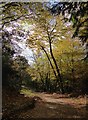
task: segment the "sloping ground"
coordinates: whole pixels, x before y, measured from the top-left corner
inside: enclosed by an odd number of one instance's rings
[[[3,93],[2,96],[2,114],[3,112],[2,117],[3,120],[16,119],[15,115],[16,117],[16,113],[17,114],[25,110],[29,110],[34,108],[35,106],[35,102],[34,98],[30,97],[24,97],[24,95],[22,95],[14,91],[12,91],[8,89],[5,89],[1,92]]]
[[[25,111],[19,114],[18,119],[20,119],[25,118],[23,119],[32,118],[85,118],[85,109],[84,111],[82,107],[82,112],[80,109],[78,110],[73,107],[69,105],[64,105],[52,103],[45,103],[39,102],[41,103],[37,103],[35,108],[30,111],[31,110]]]
[[[7,99],[6,95],[3,96],[4,100],[3,107],[3,120],[18,120],[25,119],[23,120],[29,119],[36,118],[40,119],[39,118],[43,119],[41,118],[83,118],[87,117],[86,114],[86,98],[84,97],[74,98],[70,98],[66,96],[57,94],[51,94],[39,93],[35,93],[35,97],[26,97],[26,98],[22,95],[16,95],[14,98],[14,95],[10,97]],[[6,102],[7,101],[9,102]]]

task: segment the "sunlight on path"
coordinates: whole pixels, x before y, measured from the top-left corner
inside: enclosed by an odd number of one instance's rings
[[[56,95],[50,94],[45,94],[41,93],[37,95],[41,98],[42,98],[43,101],[49,103],[51,103],[64,104],[62,105],[67,104],[74,106],[75,108],[78,107],[82,107],[86,106],[86,97],[82,98],[62,98],[64,97],[60,98],[58,97],[61,95],[57,94]]]
[[[56,94],[50,94],[35,92],[34,91],[32,96],[36,101],[35,108],[24,112],[22,112],[20,116],[22,117],[33,118],[42,118],[40,117],[45,118],[85,118],[86,114],[86,99],[85,97],[71,98],[64,95],[58,94],[54,93]],[[30,96],[30,92],[27,92],[26,90],[26,95],[29,96]]]

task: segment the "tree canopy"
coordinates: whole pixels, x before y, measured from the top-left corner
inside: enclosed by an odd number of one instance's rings
[[[72,22],[73,26],[74,30],[75,29],[72,37],[79,37],[84,45],[85,41],[86,43],[86,49],[88,49],[87,45],[88,47],[88,18],[87,16],[88,12],[87,7],[88,9],[88,2],[59,2],[53,5],[52,6],[50,9],[48,6],[48,8],[51,12],[51,13],[55,15],[59,15],[60,13],[65,17],[63,18],[65,22],[69,21]],[[86,52],[86,56],[85,59],[87,59],[88,57],[88,52]]]
[[[85,46],[82,45],[82,43],[86,42],[86,48],[87,46],[87,24],[87,3],[59,3],[53,6],[47,10],[47,3],[36,3],[38,2],[30,3],[8,2],[10,3],[1,3],[0,7],[3,7],[2,14],[1,12],[2,18],[2,26],[1,30],[2,34],[2,39],[3,45],[2,43],[3,52],[2,50],[3,56],[2,54],[3,62],[3,83],[8,84],[11,88],[11,86],[15,88],[16,89],[20,89],[22,85],[24,85],[30,88],[31,87],[39,91],[47,91],[51,92],[56,91],[64,93],[65,92],[82,91],[80,92],[86,93],[86,87],[85,83],[87,83],[87,76],[88,72],[87,68],[88,62],[84,61],[84,58],[88,57],[87,56],[87,51],[85,51]],[[28,51],[23,56],[23,49],[27,49]],[[28,59],[32,59],[32,62],[29,66]],[[77,38],[81,38],[82,42]],[[28,54],[30,54],[31,58],[29,58]],[[65,20],[70,22],[64,22],[64,20]],[[4,76],[5,74],[6,72],[6,76]]]

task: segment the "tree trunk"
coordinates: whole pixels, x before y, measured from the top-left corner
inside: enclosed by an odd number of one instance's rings
[[[44,51],[49,61],[52,68],[54,74],[57,80],[57,78],[56,71],[55,71],[51,61],[48,54],[44,48],[45,47],[41,46],[43,51]]]
[[[61,76],[60,71],[59,69],[56,61],[52,51],[52,46],[50,37],[48,35],[49,39],[50,51],[51,56],[55,65],[58,76],[57,79],[58,77],[57,82],[57,84],[60,80],[60,84],[62,95],[64,93],[63,84]]]

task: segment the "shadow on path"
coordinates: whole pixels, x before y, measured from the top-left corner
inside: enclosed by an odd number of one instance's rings
[[[20,111],[19,111],[16,113],[15,113],[7,119],[5,120],[14,120],[18,119],[18,120],[22,119],[26,120],[27,119],[36,118],[40,119],[47,118],[86,118],[86,107],[84,106],[79,107],[75,108],[77,107],[71,103],[68,102],[70,102],[69,99],[71,98],[65,99],[59,98],[57,99],[48,94],[38,94],[38,97],[35,97],[36,102],[35,103],[35,107],[32,109],[29,108],[28,110],[28,108],[24,110]],[[42,99],[38,99],[39,96]],[[65,101],[68,100],[67,102]]]

